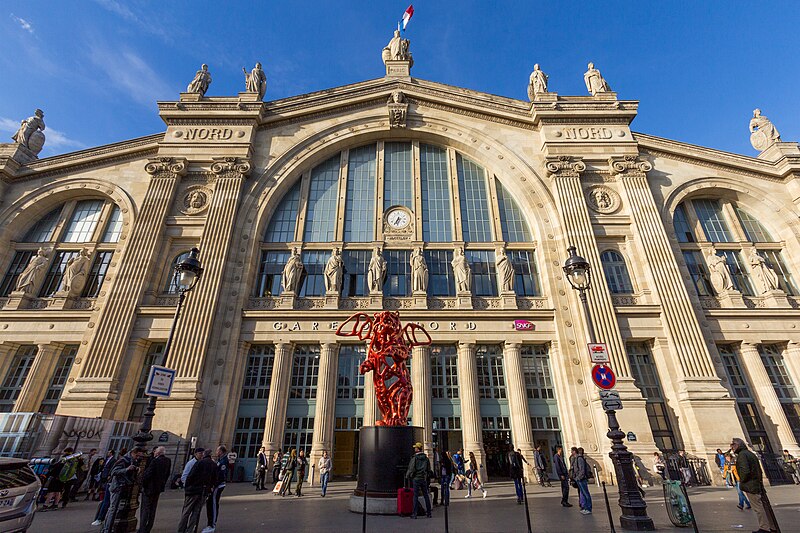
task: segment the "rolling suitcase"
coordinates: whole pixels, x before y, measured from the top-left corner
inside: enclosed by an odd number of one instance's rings
[[[397,489],[397,514],[401,516],[410,516],[413,511],[414,490],[405,486]]]

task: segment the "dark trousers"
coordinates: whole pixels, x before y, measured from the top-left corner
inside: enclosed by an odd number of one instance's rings
[[[113,533],[114,529],[114,522],[120,503],[121,491],[111,493],[109,506],[106,515],[103,526],[102,533]]]
[[[256,480],[255,484],[257,490],[264,490],[265,486],[266,471],[263,467],[256,470]]]
[[[280,463],[277,464],[279,465],[272,469],[272,474],[273,484],[277,483],[280,477],[280,472],[281,470]]]
[[[185,495],[185,498],[181,517],[178,528],[178,533],[194,533],[199,521],[200,514],[206,499],[206,492],[192,495]]]
[[[513,478],[513,482],[514,482],[517,499],[518,503],[523,501],[523,482],[522,478]]]
[[[140,509],[140,515],[138,533],[150,533],[153,527],[160,495],[158,492],[150,494],[143,492],[142,495],[142,501]]]
[[[449,506],[450,500],[450,487],[449,483],[451,478],[452,477],[448,475],[444,475],[440,477],[440,482],[442,490],[442,505]]]
[[[66,507],[68,503],[73,497],[73,493],[76,487],[77,479],[73,479],[64,483],[64,487],[62,493],[61,504],[62,508]]]
[[[424,480],[413,480],[414,494],[414,503],[412,517],[416,517],[418,514],[418,508],[420,507],[419,498],[421,495],[424,499],[426,508],[426,515],[431,516],[431,502],[427,482]]]
[[[568,503],[570,485],[566,475],[560,478],[562,497],[561,503],[563,504]]]
[[[221,496],[221,494],[225,487],[221,486],[222,487],[215,487],[209,496],[206,508],[207,512],[208,526],[215,529],[219,511],[219,503]]]

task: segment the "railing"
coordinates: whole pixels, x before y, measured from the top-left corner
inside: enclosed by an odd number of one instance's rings
[[[786,471],[784,467],[784,462],[781,456],[779,455],[763,453],[759,453],[759,455],[764,473],[771,485],[791,484],[794,483],[793,479]]]
[[[667,477],[672,480],[683,481],[688,485],[711,485],[712,483],[706,460],[687,454],[682,457],[674,452],[669,452],[664,454],[667,466]]]

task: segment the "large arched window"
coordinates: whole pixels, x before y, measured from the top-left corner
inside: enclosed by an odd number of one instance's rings
[[[324,267],[331,254],[331,243],[341,243],[341,259],[344,264],[341,297],[368,296],[368,269],[375,242],[380,243],[387,268],[383,289],[384,297],[411,297],[413,286],[410,262],[413,249],[422,243],[428,274],[428,296],[454,296],[456,288],[452,266],[456,242],[464,242],[465,255],[472,269],[472,293],[476,296],[499,296],[496,268],[496,251],[503,246],[514,268],[514,289],[520,297],[541,295],[535,256],[535,245],[528,220],[511,192],[485,167],[452,149],[413,141],[379,141],[343,151],[309,169],[278,203],[268,223],[263,237],[261,262],[255,286],[255,296],[275,296],[281,293],[280,277],[289,253],[289,243],[302,236],[301,257],[304,267],[297,292],[299,297],[319,297],[325,295]],[[399,213],[400,219],[390,221],[390,213]]]
[[[614,250],[607,250],[601,254],[600,258],[607,283],[611,292],[615,294],[628,294],[633,292],[633,288],[632,284],[625,261],[621,254]]]
[[[85,199],[65,203],[50,211],[32,225],[19,240],[13,242],[14,252],[0,287],[0,296],[7,296],[15,290],[20,276],[41,247],[47,255],[48,263],[45,275],[40,277],[36,287],[32,287],[32,293],[41,297],[49,297],[59,290],[65,270],[70,260],[78,256],[83,247],[90,253],[91,265],[81,296],[86,297],[95,297],[99,294],[122,230],[122,218],[120,208],[112,202],[104,199]]]
[[[700,198],[685,201],[676,207],[673,217],[673,222],[677,240],[694,285],[699,295],[708,296],[714,293],[706,260],[712,253],[725,259],[735,289],[746,295],[756,295],[760,290],[753,281],[750,266],[753,254],[760,256],[777,275],[780,288],[789,295],[798,295],[798,289],[783,257],[783,244],[776,240],[761,222],[737,203],[723,198]]]

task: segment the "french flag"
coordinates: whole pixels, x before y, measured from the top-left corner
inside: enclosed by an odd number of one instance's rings
[[[405,30],[407,25],[414,13],[414,10],[413,5],[409,5],[409,6],[405,11],[402,17],[402,28],[404,32]]]

